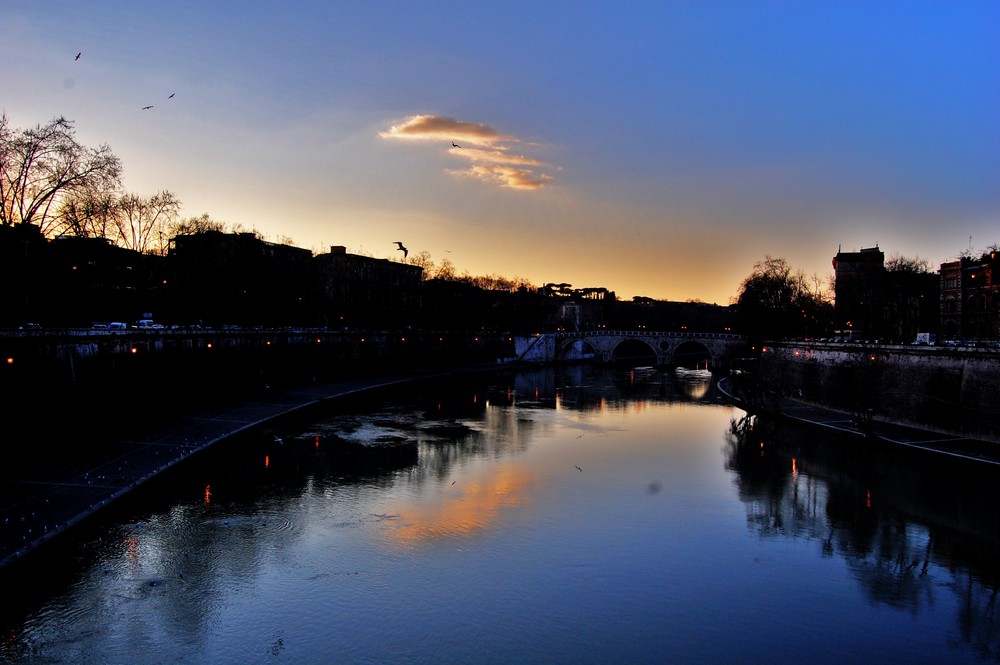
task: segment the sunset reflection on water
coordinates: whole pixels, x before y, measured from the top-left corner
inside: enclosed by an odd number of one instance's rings
[[[277,656],[292,662],[747,662],[980,662],[981,653],[1000,653],[1000,623],[992,609],[997,577],[997,478],[974,468],[950,476],[942,464],[928,466],[751,419],[715,399],[710,376],[575,368],[401,386],[391,394],[337,403],[327,414],[218,447],[174,477],[167,490],[136,494],[124,516],[110,517],[78,542],[65,541],[64,580],[6,607],[0,658],[6,662],[268,662]],[[384,451],[398,445],[418,453],[396,458]]]
[[[492,469],[483,470],[470,477],[459,476],[454,482],[441,488],[440,496],[430,501],[415,503],[411,501],[387,504],[386,511],[399,517],[388,523],[388,538],[400,547],[411,547],[443,539],[472,537],[490,528],[508,512],[531,503],[536,477],[531,470],[512,463],[504,463]]]

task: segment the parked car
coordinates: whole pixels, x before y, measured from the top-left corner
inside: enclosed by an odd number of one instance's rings
[[[107,330],[127,330],[127,324],[123,322],[111,322],[107,324]]]

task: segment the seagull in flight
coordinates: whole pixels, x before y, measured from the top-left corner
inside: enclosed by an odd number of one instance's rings
[[[153,105],[147,105],[149,106],[145,106],[140,110],[147,110],[153,108]]]
[[[452,141],[452,146],[456,148],[461,148],[461,146],[453,142]]]
[[[82,55],[82,52],[77,52],[79,53],[75,56],[75,60],[79,60]]]
[[[404,259],[407,258],[408,254],[408,250],[401,242],[397,241],[395,241],[398,250],[403,252],[404,254]]]

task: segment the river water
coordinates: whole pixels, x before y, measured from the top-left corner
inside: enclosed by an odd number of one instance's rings
[[[68,536],[6,588],[0,623],[0,658],[3,662],[118,663],[737,663],[996,662],[1000,657],[998,474],[991,469],[919,460],[805,432],[745,421],[743,412],[720,402],[706,373],[578,367],[412,384],[333,403],[327,412],[235,439],[178,468],[79,532]],[[351,444],[416,442],[415,457],[361,456]]]

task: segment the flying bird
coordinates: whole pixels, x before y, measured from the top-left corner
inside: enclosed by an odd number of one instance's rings
[[[147,110],[153,108],[153,106],[151,105],[147,106],[142,107],[142,110]]]
[[[79,60],[82,55],[82,52],[77,52],[79,53],[75,56],[75,60]]]
[[[173,98],[175,95],[175,93],[173,93],[168,96],[168,99]]]
[[[453,142],[452,141],[452,146],[456,148],[462,148],[459,145]]]
[[[398,250],[403,252],[404,254],[404,259],[407,258],[408,254],[408,250],[401,242],[397,241],[395,241]]]

